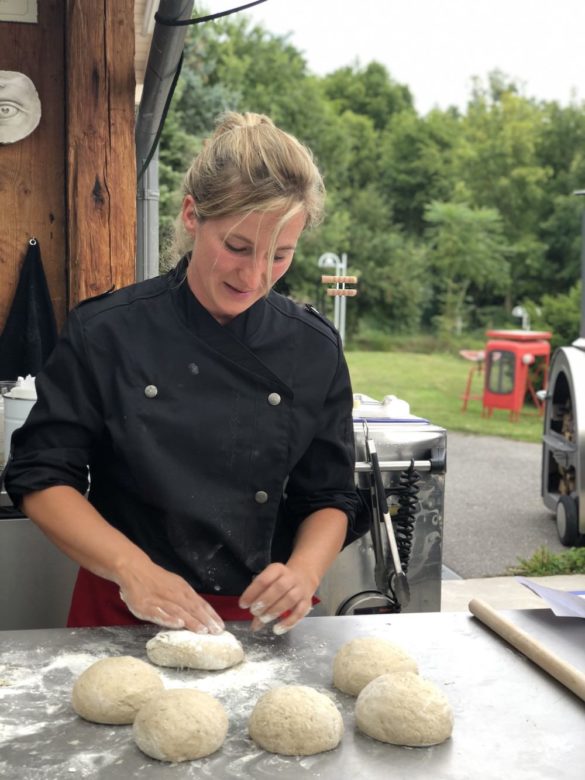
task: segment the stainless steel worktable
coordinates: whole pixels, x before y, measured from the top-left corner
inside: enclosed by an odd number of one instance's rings
[[[348,778],[388,778],[468,780],[582,778],[585,766],[585,704],[466,613],[422,613],[355,617],[309,617],[288,635],[276,637],[265,628],[260,635],[250,635],[247,623],[227,626],[242,640],[248,656],[244,664],[222,672],[160,670],[167,687],[195,686],[219,697],[231,717],[228,736],[221,750],[206,759],[171,766],[146,758],[133,743],[130,726],[104,726],[83,721],[72,712],[69,701],[72,684],[77,675],[100,657],[125,654],[146,659],[145,642],[158,631],[155,627],[0,632],[0,778],[30,780],[94,777],[118,779],[161,777],[184,778]],[[331,684],[332,655],[345,641],[364,634],[385,637],[400,644],[418,660],[420,673],[437,684],[447,695],[453,707],[455,723],[453,737],[437,747],[410,749],[377,742],[356,731],[353,714],[354,699],[335,690]],[[345,736],[337,750],[308,757],[284,757],[260,751],[247,737],[247,719],[259,694],[278,684],[308,684],[329,693],[342,712],[345,723]],[[568,618],[558,619],[547,609],[510,613],[522,627],[536,626],[536,635],[548,634],[548,646],[574,663],[584,660],[585,621]]]

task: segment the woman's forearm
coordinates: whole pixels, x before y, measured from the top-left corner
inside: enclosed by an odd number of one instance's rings
[[[221,632],[224,624],[215,611],[184,579],[154,563],[149,556],[123,534],[108,523],[87,500],[73,488],[66,486],[55,486],[27,495],[23,501],[22,509],[62,551],[92,573],[116,583],[120,588],[120,595],[135,616],[171,628],[187,628],[194,631]]]
[[[322,578],[342,548],[346,536],[348,523],[346,514],[340,510],[333,508],[326,508],[317,511],[307,517],[300,526],[296,536],[293,551],[287,563],[292,568],[301,569],[314,578],[314,586],[316,590]]]

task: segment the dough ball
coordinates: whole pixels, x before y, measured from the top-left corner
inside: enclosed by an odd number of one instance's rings
[[[218,750],[224,742],[228,728],[228,717],[224,708],[218,700],[209,694],[193,689],[170,689],[150,701],[141,708],[134,721],[133,734],[136,743],[141,750],[150,757],[163,761],[177,762],[201,758]]]
[[[342,692],[355,696],[371,681],[382,674],[399,671],[410,671],[416,674],[418,670],[415,660],[400,647],[389,641],[373,637],[360,637],[345,643],[335,655],[333,667],[333,684]]]
[[[93,722],[107,724],[128,724],[133,722],[137,712],[141,706],[164,690],[164,684],[157,671],[144,661],[128,656],[120,656],[102,659],[93,664],[78,677],[74,684],[72,692],[72,705],[75,712],[83,718]]]
[[[283,686],[271,690],[262,696],[255,705],[249,720],[249,734],[258,745],[268,751],[285,755],[309,755],[333,749],[339,744],[343,733],[343,720],[335,704],[325,695],[312,688],[304,686]]]
[[[195,633],[187,630],[162,631],[147,642],[146,649],[149,660],[159,666],[205,670],[219,670],[228,668],[241,662],[244,658],[244,651],[242,646],[232,633],[225,631],[217,635]]]
[[[381,741],[403,746],[429,746],[443,742],[451,736],[453,725],[453,716],[449,702],[440,689],[430,681],[425,680],[416,674],[407,672],[401,673],[385,674],[376,678],[363,689],[356,700],[355,713],[358,728],[367,735]]]

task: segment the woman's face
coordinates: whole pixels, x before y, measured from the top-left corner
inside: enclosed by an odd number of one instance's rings
[[[182,216],[185,227],[195,241],[187,274],[189,286],[199,301],[219,323],[224,324],[245,311],[266,294],[266,290],[282,277],[290,267],[297,242],[304,226],[305,214],[300,212],[289,220],[278,235],[273,263],[268,279],[268,256],[274,229],[283,216],[282,212],[266,213],[254,212],[246,216],[231,216],[198,221],[195,215],[195,202],[191,196],[186,196],[183,205]]]

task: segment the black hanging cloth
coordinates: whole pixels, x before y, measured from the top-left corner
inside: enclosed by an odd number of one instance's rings
[[[19,280],[3,332],[0,336],[0,380],[16,380],[18,376],[37,375],[54,347],[57,339],[57,331],[54,313],[40,254],[40,248],[36,239],[31,239],[20,273]]]

